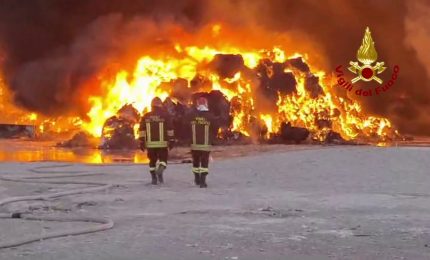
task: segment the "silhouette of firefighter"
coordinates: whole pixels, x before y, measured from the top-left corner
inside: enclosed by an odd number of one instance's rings
[[[193,162],[192,172],[194,173],[194,183],[202,188],[207,188],[206,178],[209,173],[209,162],[211,147],[218,131],[217,122],[217,118],[209,111],[208,100],[203,97],[199,97],[196,102],[196,108],[187,116],[191,133],[191,150]]]
[[[151,112],[146,113],[141,120],[139,130],[139,135],[140,147],[142,151],[147,150],[147,155],[149,159],[149,168],[151,176],[151,182],[154,186],[158,183],[163,183],[163,171],[167,168],[168,151],[173,147],[174,141],[174,132],[170,117],[167,112],[163,108],[163,104],[160,98],[156,97],[151,101]]]

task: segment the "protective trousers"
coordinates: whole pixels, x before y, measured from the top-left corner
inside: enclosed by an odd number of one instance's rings
[[[159,165],[164,165],[162,166],[167,167],[168,152],[168,148],[167,147],[165,148],[148,148],[147,150],[147,154],[149,161],[150,173],[155,173],[157,166],[157,160]]]
[[[209,157],[210,153],[209,151],[193,150],[191,151],[192,155],[193,163],[193,167],[192,169],[193,173],[208,174],[209,172],[209,168],[208,170],[209,164]]]

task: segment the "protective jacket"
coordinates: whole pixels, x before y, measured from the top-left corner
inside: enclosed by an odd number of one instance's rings
[[[155,107],[153,111],[146,113],[142,118],[140,123],[139,132],[139,140],[145,143],[145,148],[163,148],[168,147],[168,142],[173,140],[174,134],[172,125],[171,120],[167,112],[160,108]]]
[[[218,129],[217,123],[217,119],[211,112],[207,111],[200,111],[194,110],[187,116],[190,127],[191,133],[191,150],[210,151],[213,142],[216,137]]]

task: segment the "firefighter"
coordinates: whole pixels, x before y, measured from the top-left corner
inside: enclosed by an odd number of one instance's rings
[[[141,120],[139,130],[139,135],[140,147],[142,151],[147,150],[147,154],[149,161],[150,172],[153,185],[157,185],[157,180],[160,184],[164,182],[163,177],[163,171],[167,168],[168,151],[173,147],[174,137],[174,133],[170,119],[167,113],[163,108],[163,104],[160,98],[156,97],[151,101],[151,112],[146,113]]]
[[[197,99],[196,105],[196,109],[191,112],[188,116],[188,121],[191,128],[192,137],[191,148],[193,163],[192,171],[194,174],[194,183],[202,188],[207,188],[206,178],[209,173],[208,167],[209,165],[209,159],[212,143],[216,136],[217,130],[216,121],[217,123],[216,117],[209,111],[207,98],[201,97]]]

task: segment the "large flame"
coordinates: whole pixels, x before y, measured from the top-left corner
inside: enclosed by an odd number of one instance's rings
[[[191,81],[198,73],[211,80],[211,90],[220,90],[230,101],[235,97],[241,98],[241,111],[232,111],[233,119],[232,129],[248,135],[248,125],[249,115],[253,114],[264,121],[270,132],[276,132],[279,128],[281,122],[290,121],[293,125],[305,127],[311,131],[317,139],[323,139],[329,129],[318,127],[316,121],[321,120],[329,120],[333,125],[329,128],[341,133],[344,138],[351,139],[359,136],[384,135],[392,128],[389,120],[385,118],[366,116],[363,112],[361,106],[356,102],[332,95],[331,87],[327,83],[324,72],[318,71],[313,71],[313,75],[318,75],[325,94],[313,99],[305,89],[304,83],[306,77],[305,73],[295,70],[291,71],[297,80],[297,93],[290,95],[279,95],[277,104],[279,109],[270,115],[265,112],[255,111],[253,105],[259,97],[252,90],[251,81],[239,72],[231,78],[222,79],[215,73],[205,69],[197,70],[203,63],[212,61],[217,53],[223,53],[242,54],[247,67],[254,68],[262,58],[271,57],[278,62],[285,62],[289,57],[298,57],[298,53],[288,57],[283,50],[277,47],[272,50],[255,50],[221,49],[217,50],[209,47],[183,46],[176,45],[176,50],[185,57],[178,59],[170,56],[163,59],[156,59],[146,56],[140,58],[130,80],[126,71],[120,71],[113,83],[105,82],[106,95],[102,97],[91,97],[92,109],[88,114],[91,119],[90,123],[83,124],[87,130],[96,135],[100,135],[101,128],[106,118],[115,114],[120,107],[125,104],[133,104],[140,112],[149,108],[151,99],[155,96],[167,97],[171,90],[162,88],[162,83],[181,78]]]
[[[80,127],[96,136],[100,136],[106,119],[116,114],[121,107],[126,104],[131,104],[140,112],[149,110],[152,98],[158,96],[164,99],[172,93],[171,85],[167,84],[179,78],[187,80],[188,83],[198,75],[208,80],[211,83],[199,91],[219,90],[231,101],[240,99],[240,107],[232,110],[233,120],[231,130],[238,131],[246,135],[250,135],[250,122],[251,116],[262,120],[269,130],[268,134],[277,132],[282,122],[290,122],[295,126],[305,127],[310,130],[315,139],[323,140],[329,131],[333,130],[340,133],[346,139],[374,136],[383,137],[393,132],[391,122],[386,118],[366,115],[360,104],[345,97],[341,97],[333,94],[331,79],[323,72],[311,67],[311,72],[306,73],[297,69],[289,69],[297,81],[296,92],[286,95],[278,93],[276,111],[269,111],[255,107],[262,93],[257,93],[258,82],[253,74],[239,72],[229,78],[222,78],[208,66],[217,54],[231,54],[242,55],[245,67],[250,71],[260,65],[263,59],[267,59],[273,62],[283,63],[292,58],[301,58],[307,65],[312,64],[311,56],[306,53],[290,53],[287,48],[276,46],[269,49],[244,47],[237,46],[230,44],[221,44],[205,40],[205,45],[191,44],[185,41],[175,43],[166,51],[165,46],[158,53],[149,53],[138,58],[134,70],[130,71],[123,69],[118,70],[113,78],[101,76],[100,83],[102,91],[97,95],[93,94],[88,97],[89,109],[87,115],[90,120],[84,120],[80,118],[67,118],[67,122],[74,127]],[[310,73],[318,79],[323,92],[316,97],[311,95],[305,88],[305,82]],[[223,28],[219,23],[209,28],[211,37],[221,37]],[[28,114],[30,121],[38,120],[38,114]],[[44,124],[55,124],[58,120],[44,120]],[[331,122],[327,125],[321,124],[322,121]],[[372,43],[369,32],[368,41]]]

